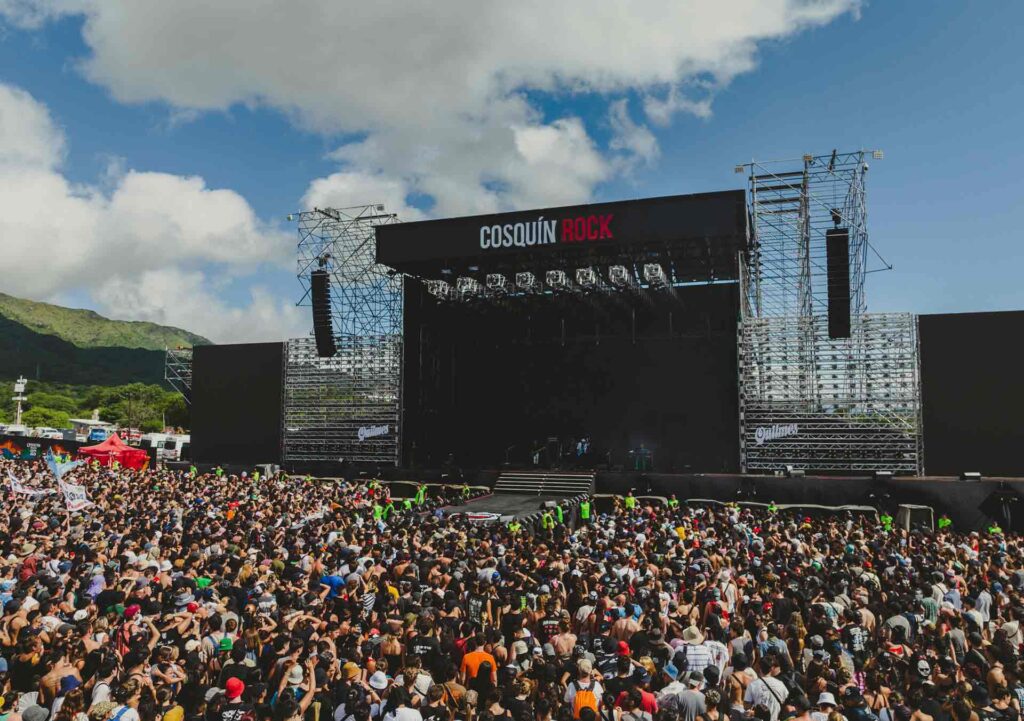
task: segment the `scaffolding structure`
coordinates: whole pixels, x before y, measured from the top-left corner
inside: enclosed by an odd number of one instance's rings
[[[316,209],[290,216],[298,222],[298,277],[305,291],[299,305],[311,304],[311,272],[321,269],[329,271],[332,330],[338,352],[331,358],[319,358],[313,338],[294,339],[287,344],[284,400],[283,457],[284,461],[345,461],[395,464],[399,462],[402,335],[402,276],[376,262],[375,226],[397,222],[397,215],[385,212],[384,206],[375,204],[342,209]]]
[[[918,474],[923,466],[921,436],[917,333],[912,314],[867,314],[865,283],[869,249],[865,181],[869,157],[881,159],[881,152],[835,153],[804,157],[798,161],[756,162],[737,168],[749,170],[748,204],[752,227],[749,250],[741,264],[742,304],[739,337],[740,430],[741,466],[745,472],[778,471],[788,467],[821,471],[887,471]],[[851,337],[831,340],[828,331],[828,292],[826,232],[839,226],[849,231]]]
[[[193,353],[192,348],[179,347],[173,349],[169,348],[165,349],[164,380],[176,391],[181,394],[187,404],[191,405],[192,369],[192,361]]]

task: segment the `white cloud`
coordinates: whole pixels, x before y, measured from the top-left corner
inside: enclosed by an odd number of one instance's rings
[[[224,111],[238,104],[267,106],[282,111],[304,127],[323,133],[358,133],[363,139],[341,147],[342,172],[311,185],[309,196],[325,194],[330,186],[357,204],[379,201],[370,193],[399,191],[396,207],[406,205],[409,192],[431,197],[436,214],[480,212],[530,204],[587,200],[597,184],[627,167],[614,156],[626,150],[641,160],[655,152],[650,131],[638,123],[614,136],[617,148],[596,148],[579,118],[544,116],[537,93],[563,100],[580,93],[597,94],[612,104],[628,92],[640,94],[649,120],[664,125],[679,111],[709,117],[712,97],[734,77],[755,67],[758,43],[784,38],[859,10],[860,0],[573,0],[522,0],[512,3],[449,0],[439,3],[386,0],[358,5],[330,0],[284,3],[277,0],[179,0],[172,3],[134,0],[0,0],[0,13],[11,22],[31,27],[62,13],[84,16],[83,37],[90,53],[79,62],[82,73],[123,102],[166,102],[177,119],[198,111]],[[364,195],[346,190],[354,180],[367,180]],[[552,157],[538,158],[538,146]]]
[[[625,98],[612,103],[609,112],[609,120],[613,133],[609,146],[611,150],[618,151],[627,170],[632,169],[636,164],[652,165],[661,153],[656,137],[646,126],[638,124],[630,117],[628,102]]]
[[[93,296],[102,307],[114,310],[123,309],[134,319],[185,328],[219,342],[244,342],[277,341],[306,334],[310,325],[308,308],[299,308],[258,285],[249,288],[248,304],[239,306],[223,302],[210,275],[199,271],[182,271],[176,267],[141,272],[134,276],[113,278],[103,283],[94,291]]]
[[[90,292],[97,310],[125,319],[163,320],[196,332],[210,331],[212,340],[254,338],[296,331],[296,316],[273,302],[265,290],[254,290],[248,306],[231,308],[218,300],[206,280],[211,268],[243,276],[267,264],[279,266],[291,260],[294,246],[291,235],[262,223],[245,200],[234,191],[208,188],[201,178],[125,170],[122,160],[113,159],[98,185],[75,186],[60,171],[65,139],[44,106],[20,89],[0,84],[0,232],[6,267],[21,269],[0,275],[1,289],[16,295],[45,300],[77,290]]]

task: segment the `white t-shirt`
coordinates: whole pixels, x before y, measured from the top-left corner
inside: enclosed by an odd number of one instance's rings
[[[783,682],[773,677],[762,677],[748,685],[743,701],[750,707],[762,705],[769,709],[771,721],[777,721],[781,710],[781,705],[788,695],[788,690]]]
[[[419,710],[405,706],[403,706],[392,710],[392,711],[384,716],[384,721],[424,721]]]

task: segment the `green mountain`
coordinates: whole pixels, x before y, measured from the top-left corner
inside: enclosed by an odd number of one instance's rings
[[[90,310],[74,309],[21,299],[0,293],[0,316],[19,324],[36,333],[55,336],[81,348],[135,348],[162,351],[166,348],[211,343],[207,339],[180,329],[147,322],[110,320]]]
[[[142,322],[114,321],[90,311],[66,308],[14,298],[0,293],[0,378],[11,379],[23,375],[30,380],[89,385],[116,385],[137,382],[161,384],[163,378],[164,348],[209,343],[206,339],[179,329]]]

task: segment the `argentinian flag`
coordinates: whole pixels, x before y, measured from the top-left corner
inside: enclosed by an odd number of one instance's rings
[[[72,461],[62,462],[57,460],[52,451],[48,449],[46,457],[46,462],[48,467],[58,481],[62,479],[64,474],[83,464],[83,461]]]

